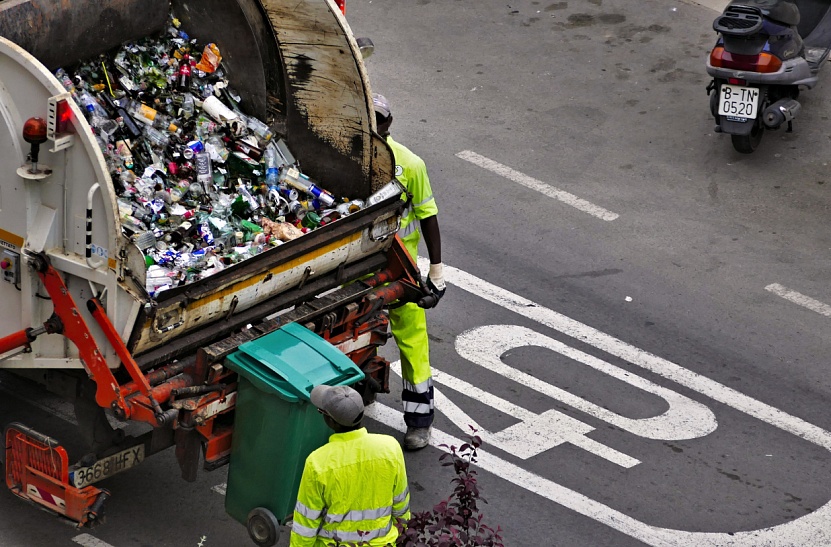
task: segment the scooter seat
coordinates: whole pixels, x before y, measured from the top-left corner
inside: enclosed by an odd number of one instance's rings
[[[796,4],[788,0],[732,0],[725,10],[726,11],[733,7],[739,7],[744,6],[759,9],[764,16],[788,26],[797,26],[800,21],[800,13]]]

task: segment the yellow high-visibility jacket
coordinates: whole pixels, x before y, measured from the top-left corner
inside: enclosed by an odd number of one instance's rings
[[[306,460],[294,513],[290,542],[290,547],[327,547],[339,541],[379,547],[395,544],[398,533],[394,523],[396,518],[409,519],[409,493],[403,454],[398,441],[387,435],[369,434],[364,427],[354,431],[331,435],[328,444],[314,451]]]
[[[418,221],[438,214],[438,208],[434,198],[425,163],[421,158],[406,147],[398,143],[388,136],[386,140],[393,151],[396,165],[395,176],[405,187],[412,196],[412,201],[402,215],[401,224],[398,234],[413,259],[417,259],[417,251],[420,238],[420,225]]]

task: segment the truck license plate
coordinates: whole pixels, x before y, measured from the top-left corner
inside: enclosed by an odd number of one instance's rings
[[[757,117],[760,92],[758,88],[738,86],[734,85],[724,84],[721,87],[721,91],[719,99],[719,115],[739,118],[754,119]]]
[[[70,479],[76,488],[82,488],[118,473],[124,471],[137,465],[143,461],[145,448],[142,444],[127,449],[102,459],[90,466],[77,469],[73,472]]]

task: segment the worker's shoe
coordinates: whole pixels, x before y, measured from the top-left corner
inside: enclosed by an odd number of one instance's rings
[[[403,441],[403,445],[406,450],[412,451],[421,449],[427,446],[429,443],[432,427],[424,427],[420,428],[414,427],[408,427]]]

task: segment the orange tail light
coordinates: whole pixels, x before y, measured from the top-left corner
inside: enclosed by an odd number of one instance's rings
[[[766,52],[763,52],[757,55],[743,55],[732,53],[727,51],[721,46],[717,46],[712,51],[710,55],[710,64],[715,67],[725,68],[739,70],[761,73],[774,73],[779,71],[782,65],[782,61],[776,56]]]

